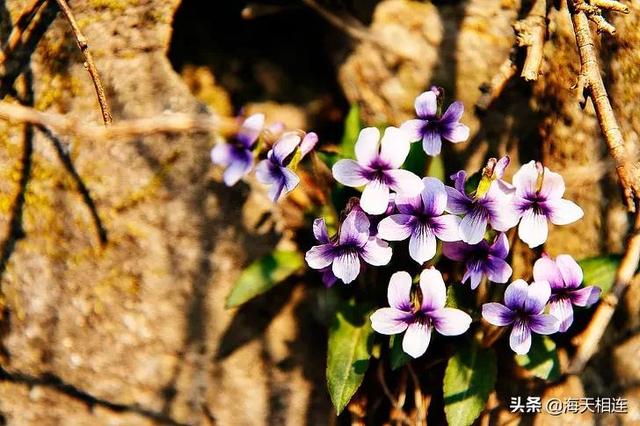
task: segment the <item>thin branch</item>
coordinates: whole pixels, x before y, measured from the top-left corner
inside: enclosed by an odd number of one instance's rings
[[[482,93],[475,106],[477,111],[482,112],[487,111],[490,107],[500,96],[510,80],[515,76],[517,69],[511,54],[500,67],[497,74],[494,76],[489,84],[484,84],[480,89]]]
[[[0,54],[0,63],[4,63],[9,55],[16,50],[16,48],[20,45],[22,37],[24,33],[42,5],[45,0],[32,0],[24,7],[23,11],[16,21],[12,29],[6,42],[2,47]]]
[[[88,47],[88,43],[86,38],[81,31],[69,6],[65,0],[56,0],[56,1],[69,23],[78,45],[85,59],[84,66],[88,71],[92,79],[98,100],[102,114],[102,117],[105,125],[111,124],[112,118],[110,108],[106,96],[103,85],[93,59],[93,57]]]
[[[44,126],[59,134],[94,140],[117,139],[128,139],[156,134],[183,133],[210,133],[233,134],[237,129],[238,125],[235,119],[208,114],[186,114],[182,113],[162,114],[150,117],[119,121],[109,126],[82,123],[75,118],[65,115],[38,111],[32,108],[6,102],[0,101],[0,119],[20,123],[27,123]]]
[[[547,28],[547,22],[546,18],[547,10],[547,4],[546,0],[535,0],[531,10],[525,19],[520,20],[513,26],[516,33],[516,42],[518,46],[527,48],[527,52],[521,75],[527,81],[532,81],[537,80],[543,57],[543,50]]]
[[[417,376],[410,363],[407,363],[407,368],[411,376],[414,387],[414,401],[416,408],[416,425],[426,425],[427,415],[427,407],[425,407],[425,399],[424,399],[419,380]]]
[[[576,352],[568,370],[569,374],[577,374],[581,372],[598,348],[599,343],[611,319],[620,300],[630,285],[640,285],[640,274],[636,274],[640,260],[640,210],[635,214],[635,223],[627,243],[626,249],[617,270],[614,284],[611,290],[603,298],[596,310],[588,326],[575,340],[578,344]]]
[[[599,124],[610,153],[615,162],[617,172],[627,205],[629,211],[635,211],[636,204],[640,198],[640,184],[637,164],[630,158],[618,123],[613,111],[600,71],[596,50],[589,26],[589,19],[584,10],[585,5],[583,0],[569,0],[569,5],[572,22],[576,38],[581,64],[581,69],[577,87],[582,89],[584,94],[592,99]]]

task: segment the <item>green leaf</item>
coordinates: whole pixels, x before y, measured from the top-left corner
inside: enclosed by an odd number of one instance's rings
[[[373,344],[373,332],[369,318],[370,311],[351,304],[345,304],[337,313],[329,332],[327,367],[326,373],[329,393],[337,414],[341,413],[361,384],[368,366]]]
[[[449,359],[445,372],[444,381],[444,401],[446,418],[449,425],[470,426],[480,414],[485,406],[490,393],[494,388],[496,377],[496,359],[494,351],[490,348],[484,349],[475,343],[462,345],[459,351]]]
[[[402,339],[400,335],[393,335],[390,339],[390,365],[392,370],[396,370],[405,365],[409,361],[409,357],[402,348]]]
[[[584,259],[578,262],[583,270],[584,278],[584,286],[589,286],[594,285],[600,287],[603,293],[609,290],[614,283],[616,271],[620,262],[621,256],[619,255],[604,255],[606,256],[601,256]]]
[[[296,251],[276,251],[257,260],[247,267],[241,274],[227,298],[225,307],[230,308],[238,306],[259,295],[269,290],[289,277],[301,268],[304,264],[304,260],[302,254]]]
[[[447,287],[447,297],[446,306],[449,307],[466,310],[471,310],[475,309],[475,294],[467,284],[457,283],[453,283]]]
[[[344,130],[340,145],[340,153],[343,158],[354,158],[355,144],[356,141],[362,126],[362,123],[360,117],[360,109],[357,103],[351,104],[351,106],[344,122]]]
[[[555,342],[547,336],[542,336],[534,334],[531,348],[528,354],[515,356],[516,363],[530,372],[537,377],[546,380],[557,380],[560,376],[560,371]]]
[[[403,165],[403,168],[410,171],[419,176],[423,176],[427,162],[427,157],[422,147],[421,143],[416,142],[411,144],[409,153]]]

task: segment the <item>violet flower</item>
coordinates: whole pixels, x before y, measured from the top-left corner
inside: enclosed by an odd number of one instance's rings
[[[344,159],[337,162],[332,169],[334,178],[343,185],[353,187],[365,186],[361,197],[360,204],[363,210],[370,214],[383,214],[389,205],[390,189],[406,195],[417,195],[422,189],[422,182],[419,177],[409,171],[400,169],[410,151],[410,145],[406,133],[396,127],[388,127],[385,131],[381,141],[379,129],[372,127],[361,129],[355,147],[356,160]]]
[[[403,350],[413,358],[419,357],[425,353],[429,345],[433,328],[442,335],[449,336],[459,335],[467,331],[472,320],[468,314],[460,310],[445,307],[446,297],[446,288],[440,272],[433,268],[423,270],[420,276],[420,282],[419,289],[421,297],[412,291],[412,278],[407,272],[402,271],[394,273],[390,280],[387,295],[390,307],[379,309],[370,316],[372,327],[378,333],[392,335],[405,332],[402,344]]]
[[[313,247],[307,252],[305,258],[308,265],[313,269],[322,270],[330,266],[333,274],[347,284],[355,280],[360,271],[361,259],[372,266],[381,266],[389,263],[392,253],[391,249],[386,242],[376,237],[371,237],[369,231],[370,223],[365,213],[359,208],[355,206],[343,221],[337,238],[330,239],[323,219],[315,219],[314,224],[314,234],[321,244]]]
[[[565,186],[562,176],[549,170],[538,162],[530,161],[519,169],[513,177],[513,183],[516,189],[514,199],[514,205],[518,213],[522,218],[518,230],[519,237],[532,248],[539,246],[547,240],[548,232],[547,219],[557,225],[565,225],[575,222],[583,216],[583,210],[573,202],[562,198],[565,190]]]
[[[504,232],[516,225],[518,221],[518,215],[512,205],[513,189],[505,182],[501,178],[505,168],[509,161],[508,157],[503,157],[497,164],[492,176],[488,181],[488,187],[484,193],[471,197],[465,193],[466,172],[461,170],[450,177],[454,182],[454,187],[445,186],[448,197],[446,211],[458,215],[463,215],[460,225],[460,233],[463,241],[469,244],[477,244],[483,239],[488,224],[496,231]]]
[[[534,265],[533,274],[536,281],[540,280],[549,281],[551,288],[551,294],[549,306],[551,315],[555,316],[560,322],[559,332],[566,332],[573,321],[573,305],[584,307],[590,306],[597,302],[601,293],[601,289],[594,286],[580,287],[583,280],[583,274],[582,270],[578,264],[571,256],[565,254],[557,256],[555,261],[548,257],[544,256],[536,261]]]
[[[551,289],[548,281],[537,281],[528,285],[523,279],[518,279],[510,284],[506,289],[504,296],[504,304],[492,302],[483,304],[482,309],[482,315],[486,321],[497,326],[512,326],[510,337],[510,347],[516,354],[525,354],[529,352],[532,340],[531,332],[546,335],[556,333],[559,328],[559,320],[552,315],[543,313],[551,293]]]
[[[490,281],[498,283],[506,283],[512,274],[512,269],[508,263],[504,260],[508,254],[509,250],[509,243],[505,233],[499,233],[491,245],[484,239],[479,243],[475,245],[470,245],[461,241],[455,242],[445,242],[442,249],[443,255],[452,260],[456,261],[465,262],[466,270],[461,282],[464,283],[469,280],[471,289],[476,289],[480,283],[483,276],[486,276]]]
[[[264,114],[253,114],[244,121],[233,142],[218,143],[211,151],[211,159],[214,164],[224,167],[223,180],[226,186],[233,186],[244,176],[250,172],[253,166],[253,155],[251,149],[258,138],[263,128],[265,119]]]
[[[440,117],[438,111],[438,89],[434,88],[419,95],[415,101],[415,109],[418,119],[409,120],[402,124],[401,128],[406,131],[410,136],[410,141],[415,141],[422,140],[423,148],[426,154],[433,156],[437,156],[441,151],[442,139],[448,140],[449,142],[456,143],[462,142],[467,140],[470,132],[469,127],[459,122],[464,110],[464,105],[459,101],[452,103]]]
[[[283,195],[293,190],[299,183],[300,179],[291,169],[287,167],[295,156],[294,152],[299,148],[300,152],[297,161],[301,160],[307,153],[311,151],[317,142],[318,138],[315,133],[311,132],[306,134],[302,141],[298,134],[294,133],[286,133],[276,142],[271,150],[267,154],[267,159],[260,161],[256,168],[256,177],[258,181],[266,185],[270,185],[269,196],[274,203]]]
[[[422,180],[425,187],[420,194],[414,197],[397,196],[396,203],[399,214],[393,214],[383,219],[378,226],[378,237],[388,241],[399,241],[410,238],[409,247],[409,252],[412,259],[421,264],[433,258],[436,253],[436,237],[443,241],[455,241],[460,240],[459,226],[460,218],[453,215],[443,214],[447,203],[447,194],[443,183],[434,177],[426,177]]]

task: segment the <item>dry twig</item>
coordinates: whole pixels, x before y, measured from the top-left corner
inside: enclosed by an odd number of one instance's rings
[[[92,79],[105,125],[111,124],[112,118],[109,105],[106,96],[103,85],[93,59],[93,57],[88,47],[88,43],[86,38],[81,31],[69,6],[65,0],[56,0],[56,1],[69,23],[78,45],[85,59],[84,66],[88,71]]]
[[[546,0],[535,0],[531,10],[525,19],[520,20],[513,26],[516,33],[516,42],[519,47],[527,47],[527,52],[526,57],[521,74],[521,77],[528,81],[532,81],[537,80],[543,57],[543,50],[547,27],[546,15],[547,13],[547,4]]]
[[[32,0],[24,7],[23,11],[16,21],[11,31],[7,40],[0,51],[0,63],[4,63],[9,55],[16,50],[17,47],[21,44],[22,36],[26,30],[45,0]]]
[[[611,319],[620,300],[630,285],[640,285],[640,274],[636,274],[640,260],[640,210],[635,214],[635,223],[627,244],[625,252],[617,270],[613,287],[603,298],[586,329],[574,339],[578,345],[575,355],[568,369],[569,374],[579,374],[598,348],[598,344],[602,337]]]
[[[615,162],[618,175],[629,211],[635,211],[636,203],[640,198],[640,184],[637,164],[629,157],[621,131],[611,105],[600,71],[596,50],[589,26],[589,19],[593,19],[588,16],[583,0],[571,0],[569,4],[572,22],[576,38],[581,64],[581,69],[577,86],[585,96],[591,98],[596,112],[597,118],[610,153]]]
[[[133,138],[157,134],[180,133],[210,133],[217,132],[225,135],[232,134],[236,131],[238,125],[235,119],[216,116],[212,114],[186,114],[182,113],[164,114],[150,117],[119,121],[109,126],[104,126],[79,122],[77,119],[60,114],[40,112],[32,108],[6,102],[0,102],[0,119],[20,123],[28,123],[36,125],[41,125],[57,133],[84,139],[96,140]]]
[[[482,94],[476,103],[476,110],[480,112],[487,111],[503,91],[507,84],[515,75],[517,71],[517,67],[513,60],[512,55],[510,55],[503,63],[500,67],[497,74],[494,76],[489,84],[485,84],[480,88]]]

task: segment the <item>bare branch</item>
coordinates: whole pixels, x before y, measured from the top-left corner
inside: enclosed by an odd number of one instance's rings
[[[0,119],[20,123],[27,123],[44,126],[57,133],[85,139],[95,139],[100,140],[133,138],[155,134],[180,133],[212,133],[216,132],[224,135],[233,134],[237,129],[238,125],[235,119],[217,116],[212,114],[187,114],[181,113],[163,114],[150,117],[119,121],[109,126],[105,126],[83,123],[74,118],[60,114],[40,112],[32,108],[6,102],[0,102]]]
[[[475,106],[477,111],[482,112],[487,111],[495,101],[501,94],[508,83],[515,75],[517,71],[517,68],[510,55],[503,63],[500,67],[498,71],[489,84],[484,84],[480,89],[482,93]]]
[[[609,293],[605,295],[596,310],[587,328],[578,336],[574,339],[578,345],[576,352],[568,370],[569,374],[577,374],[581,372],[598,348],[599,343],[611,319],[620,300],[630,285],[640,285],[640,274],[636,274],[640,258],[640,210],[635,215],[635,223],[628,241],[625,252],[617,270],[614,284]]]
[[[525,19],[520,20],[513,26],[516,33],[516,43],[521,47],[527,47],[527,53],[521,74],[521,77],[528,81],[532,81],[537,80],[543,57],[543,50],[547,28],[547,22],[546,18],[547,8],[547,4],[546,0],[536,0],[533,5],[531,10]]]
[[[23,34],[33,19],[45,0],[32,0],[24,7],[23,11],[16,21],[12,29],[6,42],[2,47],[0,54],[0,63],[4,63],[8,55],[13,52],[20,45]]]
[[[621,131],[611,105],[600,71],[596,50],[589,26],[589,19],[584,9],[583,0],[571,0],[569,4],[572,22],[576,38],[581,64],[581,70],[579,78],[580,86],[584,88],[584,92],[592,99],[599,124],[610,153],[615,162],[617,172],[627,205],[629,211],[635,211],[636,205],[640,197],[640,188],[638,168],[637,164],[629,157]]]
[[[103,85],[93,59],[93,57],[88,47],[88,43],[86,38],[81,31],[69,6],[65,0],[56,0],[56,1],[69,23],[78,45],[85,59],[84,66],[88,71],[92,79],[98,100],[101,110],[103,120],[105,125],[111,124],[112,118],[110,108],[106,96]]]

